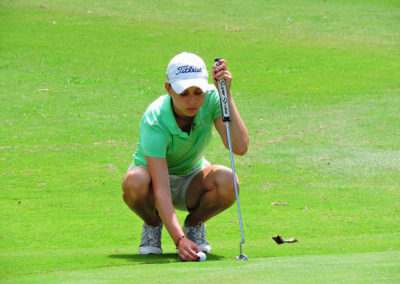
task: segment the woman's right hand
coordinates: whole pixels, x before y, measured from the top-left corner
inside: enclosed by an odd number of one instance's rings
[[[193,242],[185,237],[179,241],[177,249],[178,249],[178,254],[179,258],[183,261],[196,261],[200,258],[199,257],[196,253],[196,252],[200,252],[201,250],[198,246],[198,245]]]

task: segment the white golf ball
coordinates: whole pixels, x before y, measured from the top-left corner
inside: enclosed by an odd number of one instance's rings
[[[205,261],[206,259],[206,254],[203,252],[197,252],[196,254],[200,257],[198,261]]]

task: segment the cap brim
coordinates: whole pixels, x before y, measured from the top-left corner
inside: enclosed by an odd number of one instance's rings
[[[194,86],[200,88],[205,93],[208,87],[208,82],[206,79],[202,78],[197,78],[195,79],[179,80],[171,84],[172,87],[174,91],[178,94],[180,94],[188,88]]]

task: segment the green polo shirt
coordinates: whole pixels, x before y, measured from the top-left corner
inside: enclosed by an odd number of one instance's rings
[[[145,156],[162,158],[166,158],[168,166],[169,174],[178,175],[184,175],[201,165],[207,147],[211,141],[213,124],[214,120],[221,115],[221,108],[218,94],[214,86],[210,85],[210,89],[206,91],[206,97],[202,106],[199,110],[194,119],[193,126],[189,134],[181,130],[178,125],[174,116],[171,103],[171,97],[168,95],[161,96],[148,107],[143,116],[140,125],[140,139],[134,155],[134,161],[135,165],[143,165],[147,166]]]

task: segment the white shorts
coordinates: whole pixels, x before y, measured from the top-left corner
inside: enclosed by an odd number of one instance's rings
[[[195,176],[204,168],[211,165],[206,159],[203,159],[203,163],[200,167],[196,168],[187,174],[185,175],[169,175],[172,200],[174,208],[180,210],[184,211],[188,211],[186,205],[185,199],[187,190],[189,185]],[[129,170],[137,166],[133,164],[127,169]]]

